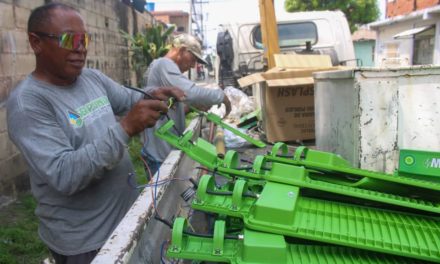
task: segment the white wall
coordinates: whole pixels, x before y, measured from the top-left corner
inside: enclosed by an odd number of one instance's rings
[[[411,29],[436,24],[436,30],[435,47],[434,56],[434,64],[440,64],[440,55],[439,50],[440,44],[439,37],[439,32],[440,18],[435,18],[423,19],[423,17],[419,17],[418,19],[398,22],[380,27],[375,29],[377,32],[377,36],[375,52],[375,66],[379,67],[394,66],[405,66],[412,65],[413,53],[413,37],[409,36],[404,38],[395,39],[393,36],[404,31]],[[391,44],[397,44],[398,48],[399,58],[395,60],[396,65],[391,65],[393,64],[391,59],[387,59],[387,48]]]

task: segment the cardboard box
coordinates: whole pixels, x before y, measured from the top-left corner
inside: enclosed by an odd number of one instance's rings
[[[330,59],[326,56],[318,55],[279,55],[276,60],[277,66],[264,73],[257,73],[242,78],[238,80],[241,87],[252,85],[257,104],[261,109],[261,117],[263,125],[263,129],[269,142],[315,139],[314,95],[314,84],[313,73],[319,71],[335,70],[338,67],[331,67]],[[322,67],[317,67],[323,63]]]

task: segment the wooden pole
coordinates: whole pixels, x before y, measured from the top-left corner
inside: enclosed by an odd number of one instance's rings
[[[275,11],[274,7],[273,0],[259,0],[260,19],[261,25],[262,40],[264,49],[264,56],[266,61],[269,69],[275,67],[275,62],[273,54],[276,54],[280,52],[279,48],[278,39],[278,35]]]

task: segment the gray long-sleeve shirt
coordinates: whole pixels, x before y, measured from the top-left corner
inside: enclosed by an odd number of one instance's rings
[[[186,103],[191,105],[195,104],[196,105],[211,106],[222,102],[224,98],[224,92],[220,89],[209,89],[197,86],[194,82],[185,77],[180,71],[176,63],[168,58],[164,57],[155,60],[150,64],[147,76],[147,85],[146,90],[151,90],[159,87],[172,86],[182,89],[186,95]],[[145,143],[142,150],[144,154],[146,154],[159,162],[163,162],[173,148],[167,143],[154,135],[154,131],[161,126],[168,120],[162,119],[156,123],[155,127],[151,128],[145,130]],[[177,103],[175,109],[170,109],[168,115],[175,123],[178,133],[183,133],[185,126],[185,115],[183,103]],[[174,130],[172,132],[177,133]]]
[[[79,254],[100,248],[136,199],[138,192],[127,185],[127,176],[133,169],[126,147],[129,138],[114,116],[125,113],[141,98],[141,94],[125,89],[97,70],[83,69],[82,73],[71,86],[56,86],[37,80],[31,74],[12,91],[7,103],[7,111],[8,131],[11,139],[20,150],[28,164],[32,191],[38,203],[35,214],[40,218],[39,234],[42,240],[54,251],[66,255]]]

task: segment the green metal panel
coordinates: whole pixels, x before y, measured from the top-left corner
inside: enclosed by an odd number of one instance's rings
[[[369,171],[351,167],[348,162],[338,155],[331,153],[309,149],[305,147],[298,147],[295,152],[292,158],[286,158],[287,152],[287,148],[284,143],[278,143],[274,145],[271,153],[265,157],[273,161],[299,166],[303,166],[309,169],[319,171],[326,174],[323,178],[328,181],[340,184],[372,190],[384,191],[391,193],[399,194],[404,196],[409,194],[425,199],[439,201],[440,182],[434,182],[426,179],[406,177],[408,176],[391,175],[377,172]],[[343,177],[344,175],[351,177]]]
[[[419,175],[425,179],[429,180],[433,180],[440,181],[440,152],[436,152],[413,150],[401,149],[399,159],[399,166],[398,170],[399,174],[410,175]]]
[[[201,115],[205,116],[208,120],[218,125],[227,130],[240,137],[244,139],[248,142],[260,148],[262,148],[266,146],[267,145],[263,142],[255,139],[235,128],[223,122],[222,123],[222,118],[214,114],[201,111],[193,107],[190,107],[192,111],[194,111]]]
[[[182,218],[177,218],[174,223],[172,234],[172,242],[168,249],[167,254],[168,257],[176,258],[201,260],[231,263],[231,261],[238,253],[236,252],[238,248],[235,240],[224,240],[224,229],[219,226],[223,225],[224,224],[217,225],[217,236],[213,238],[198,237],[185,235],[183,234],[186,229],[187,225],[186,219]],[[222,251],[217,254],[215,250],[219,243],[219,236],[221,236],[222,242],[221,240]]]
[[[202,183],[212,181],[211,175],[202,178],[196,198],[193,202],[193,208],[206,211],[242,218],[247,228],[255,230],[322,242],[408,257],[440,263],[440,225],[439,218],[396,211],[368,207],[322,199],[317,199],[303,196],[299,187],[271,182],[267,182],[258,198],[243,197],[241,210],[232,210],[232,196],[210,194],[208,193],[215,190],[215,185]],[[201,198],[199,194],[206,193]]]
[[[195,142],[190,141],[192,134],[187,133],[180,138],[169,131],[174,123],[168,122],[156,131],[157,135],[172,145],[180,149],[193,159],[225,176],[236,176],[243,177],[257,181],[269,181],[282,183],[324,192],[346,197],[372,201],[440,214],[440,206],[438,202],[440,185],[432,182],[383,174],[356,169],[349,167],[348,162],[340,157],[331,153],[309,150],[298,147],[295,159],[277,157],[277,153],[287,154],[287,146],[281,143],[276,143],[270,156],[256,156],[252,171],[240,170],[238,153],[229,150],[223,160],[217,157],[214,146],[200,138]],[[302,152],[307,153],[305,160],[300,159]],[[272,160],[271,167],[267,169],[268,160]],[[340,173],[349,174],[349,178],[342,177]],[[356,177],[361,179],[353,181]]]
[[[155,135],[164,140],[170,144],[180,149],[185,152],[188,156],[204,165],[207,164],[216,164],[218,160],[217,154],[215,146],[214,146],[207,141],[199,137],[194,143],[192,140],[193,135],[192,131],[188,131],[179,137],[172,133],[170,131],[174,124],[173,120],[169,120],[169,121],[155,131]]]
[[[432,215],[440,213],[438,202],[440,183],[396,175],[391,175],[352,168],[347,161],[331,153],[309,150],[303,147],[298,148],[292,158],[286,158],[287,148],[284,144],[276,144],[269,156],[257,156],[251,169],[240,167],[238,153],[229,150],[223,159],[218,158],[214,148],[210,143],[200,139],[195,142],[191,142],[192,133],[186,133],[181,138],[168,132],[174,123],[169,122],[157,131],[157,135],[183,151],[192,158],[223,176],[229,177],[231,181],[219,188],[215,184],[213,176],[206,175],[201,178],[198,186],[197,195],[193,201],[193,208],[229,216],[241,218],[246,228],[261,232],[267,232],[268,237],[249,240],[242,244],[224,238],[225,222],[220,222],[215,226],[213,242],[208,238],[199,238],[195,240],[189,236],[180,236],[185,224],[181,222],[173,233],[173,244],[169,251],[169,256],[235,263],[289,263],[290,259],[299,259],[301,255],[294,255],[293,249],[305,250],[303,246],[283,246],[282,240],[276,237],[288,236],[302,239],[311,243],[325,243],[337,246],[308,248],[313,256],[304,255],[304,263],[319,263],[323,262],[332,263],[333,259],[331,252],[346,252],[342,248],[379,256],[378,260],[386,263],[387,257],[394,258],[402,257],[399,261],[390,263],[415,263],[414,259],[440,263],[440,218]],[[279,259],[272,257],[266,262],[265,257],[270,256],[270,251],[277,252]],[[345,263],[335,256],[335,263]],[[412,209],[412,213],[408,212],[405,208]]]
[[[390,193],[395,187],[390,184],[389,188],[384,188],[387,182],[383,183],[377,180],[376,184],[381,184],[381,188],[374,188],[374,179],[370,179],[366,177],[360,180],[360,182],[367,183],[373,186],[365,189],[357,187],[359,185],[350,185],[349,183],[342,181],[341,176],[333,177],[327,173],[315,173],[311,170],[296,166],[283,163],[271,162],[267,162],[266,157],[257,157],[254,166],[255,173],[263,173],[262,177],[268,181],[277,182],[296,186],[332,194],[341,199],[349,201],[352,200],[368,203],[368,201],[374,201],[386,205],[392,205],[430,212],[440,214],[440,206],[439,202],[414,198],[415,194],[421,196],[428,193],[431,197],[439,196],[440,192],[429,190],[422,194],[420,189],[409,186],[405,189],[398,188],[398,193],[403,195],[398,195]],[[259,170],[257,166],[268,167],[270,163],[270,170]],[[368,190],[371,189],[380,189],[381,191]]]
[[[214,239],[183,234],[183,228],[186,224],[182,218],[178,218],[174,224],[173,233],[173,239],[167,252],[167,256],[172,258],[240,264],[278,264],[316,264],[320,263],[333,264],[386,264],[390,263],[409,264],[424,263],[413,259],[365,251],[352,248],[325,245],[303,244],[288,244],[282,235],[259,232],[248,229],[243,229],[243,239],[238,240],[230,239],[224,239],[223,244],[224,251],[220,254],[212,254],[215,244]]]

